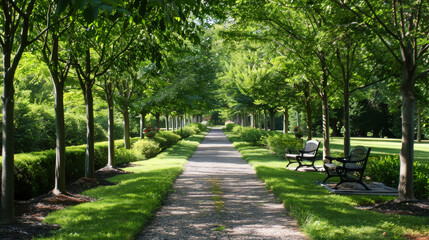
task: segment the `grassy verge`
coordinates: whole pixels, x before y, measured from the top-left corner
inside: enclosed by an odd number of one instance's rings
[[[406,235],[421,236],[429,233],[429,217],[419,217],[395,215],[386,215],[371,211],[355,209],[355,206],[385,201],[393,198],[382,196],[342,196],[330,194],[326,189],[315,184],[318,181],[324,180],[324,173],[300,172],[291,171],[285,169],[286,162],[265,150],[240,141],[238,137],[231,133],[226,133],[228,137],[242,154],[244,159],[256,169],[258,177],[264,181],[269,189],[280,199],[293,217],[297,219],[304,232],[314,239],[404,239]]]
[[[182,141],[160,154],[156,157],[145,161],[135,162],[138,166],[123,169],[134,173],[114,177],[108,180],[119,184],[112,186],[100,187],[86,191],[82,194],[98,199],[96,202],[82,204],[54,212],[47,216],[45,222],[52,224],[58,224],[63,227],[48,239],[133,239],[141,230],[144,225],[151,219],[153,215],[160,206],[171,188],[174,181],[184,168],[186,161],[194,152],[196,148],[204,137],[204,134],[199,134]]]

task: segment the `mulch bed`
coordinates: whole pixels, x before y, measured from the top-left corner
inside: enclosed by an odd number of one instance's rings
[[[100,186],[115,185],[115,184],[106,180],[106,179],[117,175],[131,173],[118,169],[105,167],[96,171],[95,174],[95,178],[82,178],[67,186],[68,193],[56,196],[50,192],[46,194],[24,201],[15,201],[16,221],[14,224],[2,225],[0,227],[0,239],[9,240],[15,239],[24,240],[31,239],[35,237],[45,237],[50,235],[50,231],[61,228],[61,226],[52,224],[47,224],[42,222],[48,214],[54,211],[62,209],[69,206],[73,206],[82,203],[95,201],[97,200],[80,194],[78,194],[86,190]]]
[[[131,173],[119,169],[109,168],[103,168],[96,171],[95,175],[96,179],[86,178],[82,178],[67,187],[69,193],[56,196],[51,193],[45,194],[26,201],[16,201],[15,205],[17,220],[15,224],[4,225],[0,226],[0,239],[11,240],[19,239],[26,240],[35,237],[49,236],[51,231],[62,227],[58,225],[48,224],[42,222],[49,213],[66,207],[75,205],[86,202],[91,202],[97,200],[86,196],[78,194],[94,187],[109,185],[115,185],[105,179],[118,175]],[[372,210],[386,214],[395,214],[419,216],[429,216],[429,200],[413,202],[396,202],[393,200],[382,203],[378,203],[372,206],[361,206],[360,209]],[[429,240],[429,236],[405,236],[410,239],[421,240]],[[129,167],[133,166],[132,164],[120,165],[120,167]]]

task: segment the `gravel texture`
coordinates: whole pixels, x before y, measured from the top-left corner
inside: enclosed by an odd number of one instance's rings
[[[257,178],[254,169],[243,160],[240,153],[234,148],[220,129],[213,128],[209,133],[188,162],[185,170],[176,180],[173,193],[170,194],[163,206],[157,213],[152,223],[139,234],[138,239],[308,239],[299,229],[298,225],[288,214],[281,203],[277,201],[273,195],[266,190],[264,183]]]

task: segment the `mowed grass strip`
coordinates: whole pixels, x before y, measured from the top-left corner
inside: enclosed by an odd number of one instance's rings
[[[304,232],[313,239],[406,239],[406,236],[422,236],[429,235],[429,217],[417,217],[401,215],[387,215],[367,210],[361,210],[354,207],[364,205],[390,200],[394,197],[378,196],[343,196],[330,194],[327,190],[315,183],[325,178],[325,173],[305,172],[296,172],[285,169],[286,161],[271,154],[267,150],[252,146],[245,142],[241,142],[237,135],[226,133],[228,137],[234,144],[235,148],[239,150],[246,161],[256,169],[258,177],[266,183],[267,188],[271,190],[290,212],[291,216],[297,219]]]
[[[123,169],[134,173],[116,176],[108,180],[117,183],[117,185],[100,187],[83,192],[82,194],[98,199],[98,201],[79,205],[54,212],[48,215],[45,222],[52,224],[58,224],[63,227],[57,231],[50,237],[45,239],[133,239],[137,235],[153,216],[154,213],[161,207],[162,203],[172,186],[177,176],[183,171],[185,162],[194,152],[199,143],[203,140],[205,134],[199,134],[182,141],[160,154],[156,157],[145,161],[133,162],[139,166]]]

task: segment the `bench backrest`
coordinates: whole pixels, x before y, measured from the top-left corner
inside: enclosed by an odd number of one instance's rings
[[[305,145],[305,146],[303,150],[305,152],[304,156],[308,157],[312,156],[316,156],[320,143],[320,142],[313,140],[308,140]]]
[[[349,162],[345,163],[345,167],[349,169],[353,169],[357,171],[353,174],[356,174],[361,178],[366,167],[369,155],[371,148],[366,148],[362,146],[355,146],[351,151],[349,157]]]

